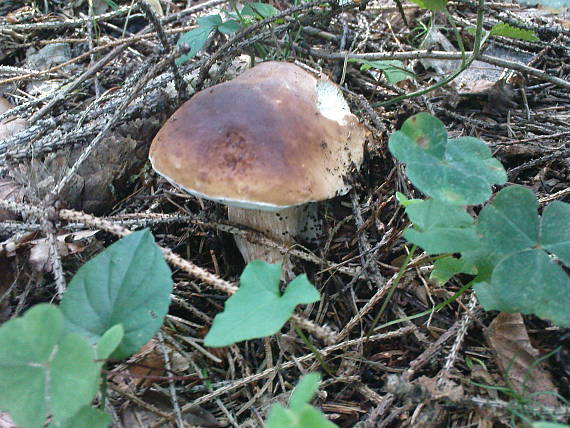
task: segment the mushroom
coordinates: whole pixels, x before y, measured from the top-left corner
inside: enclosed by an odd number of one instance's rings
[[[354,166],[359,167],[362,161],[365,131],[350,110],[337,85],[324,78],[320,80],[293,63],[277,62],[264,62],[245,72],[233,80],[213,86],[196,94],[178,109],[160,130],[152,142],[149,156],[153,169],[173,184],[198,197],[212,200],[227,205],[229,220],[263,233],[267,237],[287,246],[294,245],[294,238],[306,226],[307,204],[344,194],[351,188],[345,179]],[[285,263],[285,270],[289,272],[288,259],[276,249],[250,242],[243,237],[236,236],[236,243],[246,262],[257,258],[272,263]]]

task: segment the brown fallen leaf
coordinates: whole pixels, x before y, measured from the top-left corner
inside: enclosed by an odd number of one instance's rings
[[[64,234],[56,236],[57,246],[60,256],[63,257],[83,251],[87,245],[84,240],[91,237],[97,233],[97,231],[88,230]],[[31,246],[30,253],[28,261],[34,270],[38,272],[51,272],[53,263],[52,255],[50,252],[50,247],[47,238],[42,238],[30,242]]]
[[[155,383],[164,383],[168,374],[165,368],[163,353],[157,340],[153,338],[142,347],[137,353],[130,357],[126,364],[118,366],[112,372],[118,376],[111,375],[118,388],[123,391],[129,390],[135,391],[140,387],[146,388],[151,386]],[[184,373],[188,368],[190,364],[177,350],[167,347],[172,371],[176,373]]]
[[[521,315],[517,314],[500,313],[491,323],[486,334],[487,341],[496,353],[496,362],[506,377],[509,385],[517,392],[526,396],[532,395],[532,399],[540,402],[545,405],[555,407],[559,405],[558,400],[553,394],[558,392],[552,381],[551,376],[541,365],[536,363],[540,356],[538,352],[532,345]]]
[[[22,186],[14,181],[8,178],[0,178],[0,200],[4,201],[21,202],[23,198]],[[0,209],[0,222],[8,220],[15,220],[19,217],[17,214],[9,210]]]
[[[18,428],[18,426],[14,423],[9,414],[4,412],[0,412],[0,428]]]
[[[414,383],[423,387],[429,400],[435,400],[446,399],[452,402],[460,402],[464,397],[464,390],[462,385],[456,383],[452,380],[448,378],[442,378],[438,379],[425,376],[420,376]]]
[[[19,132],[28,127],[28,123],[25,119],[17,118],[9,118],[3,119],[0,123],[0,140],[7,138],[14,135]],[[0,97],[0,114],[2,114],[14,107],[6,98]]]

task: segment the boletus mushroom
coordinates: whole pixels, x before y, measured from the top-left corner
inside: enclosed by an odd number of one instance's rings
[[[365,131],[351,112],[337,85],[325,78],[319,79],[295,64],[283,62],[264,62],[245,72],[233,80],[213,86],[196,94],[178,109],[160,130],[152,142],[149,157],[154,169],[173,184],[198,197],[212,200],[227,205],[229,220],[263,233],[267,237],[287,246],[294,244],[294,237],[303,229],[306,215],[303,205],[344,194],[351,188],[345,179],[353,167],[359,167],[362,161]],[[249,242],[239,235],[235,240],[246,262],[256,259],[287,264],[288,260],[277,249]]]

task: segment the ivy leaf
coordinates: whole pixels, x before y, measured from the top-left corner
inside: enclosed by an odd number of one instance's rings
[[[76,334],[64,335],[64,319],[59,307],[47,304],[39,304],[27,311],[23,316],[6,322],[0,328],[0,404],[0,408],[8,411],[16,424],[22,428],[43,428],[47,416],[51,414],[56,422],[62,422],[76,414],[82,407],[90,404],[97,391],[100,365],[95,362],[96,355],[92,346],[82,337]]]
[[[567,228],[570,223],[570,205],[560,202],[553,203],[545,209],[542,218],[537,215],[538,202],[531,190],[519,186],[512,186],[500,191],[492,202],[481,211],[477,226],[484,247],[481,251],[490,255],[494,260],[494,267],[488,280],[475,285],[475,289],[480,302],[486,310],[497,310],[508,312],[532,313],[542,318],[548,319],[561,326],[570,326],[570,312],[568,304],[570,300],[570,278],[553,257],[556,257],[570,268],[570,233]]]
[[[124,336],[121,343],[112,355],[113,358],[122,359],[137,351],[149,340],[161,326],[168,309],[172,284],[171,273],[159,247],[155,244],[153,236],[148,230],[131,233],[115,243],[81,267],[70,283],[64,295],[60,306],[65,318],[65,331],[78,333],[96,343],[107,330],[118,324],[123,324]]]
[[[205,339],[205,346],[216,347],[226,346],[240,341],[269,336],[278,332],[293,313],[295,307],[299,304],[308,304],[320,300],[319,293],[309,281],[305,275],[301,275],[290,282],[282,295],[279,290],[279,284],[281,273],[281,266],[277,264],[269,264],[258,260],[248,263],[241,276],[239,290],[227,300],[224,311],[216,316],[209,332]]]
[[[190,49],[188,53],[182,55],[175,61],[177,65],[180,65],[192,58],[203,48],[212,31],[222,24],[222,20],[220,15],[209,15],[197,19],[198,27],[186,33],[182,34],[177,43],[177,47],[186,44]]]
[[[492,157],[490,150],[482,141],[472,137],[462,137],[448,141],[446,128],[441,121],[427,113],[420,113],[406,120],[401,129],[390,136],[389,149],[393,156],[407,165],[407,175],[417,188],[433,198],[452,205],[474,205],[483,203],[490,197],[492,184],[502,184],[506,182],[506,173],[500,162]]]
[[[403,80],[415,78],[415,74],[410,70],[404,66],[402,62],[398,60],[385,60],[371,61],[356,59],[349,59],[348,62],[357,62],[362,64],[360,68],[361,71],[365,71],[371,69],[376,69],[382,71],[389,85],[393,85]]]
[[[490,31],[490,35],[495,36],[501,36],[510,38],[523,40],[530,41],[537,41],[540,39],[536,36],[535,31],[518,28],[505,23],[499,23],[494,25]]]
[[[317,391],[321,376],[317,373],[312,373],[302,377],[292,394],[289,403],[289,409],[285,408],[279,404],[274,404],[271,409],[265,427],[268,428],[304,428],[308,427],[315,428],[338,428],[337,425],[327,420],[323,413],[309,404],[310,401]]]
[[[479,246],[479,240],[476,234],[473,220],[462,206],[451,205],[432,199],[426,200],[415,200],[407,201],[406,213],[414,225],[414,228],[407,229],[404,233],[404,237],[409,241],[421,247],[429,254],[455,253],[474,249]]]

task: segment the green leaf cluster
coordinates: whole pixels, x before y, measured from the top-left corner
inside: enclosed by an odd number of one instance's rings
[[[476,276],[472,282],[480,302],[485,309],[534,314],[562,326],[570,326],[570,278],[562,266],[570,267],[570,203],[552,202],[539,217],[537,198],[528,188],[513,186],[502,189],[491,202],[486,204],[476,219],[467,213],[466,206],[482,204],[490,198],[492,185],[505,183],[506,175],[502,165],[493,157],[484,143],[474,138],[465,137],[449,140],[444,125],[434,117],[422,113],[407,119],[401,130],[390,136],[389,149],[396,158],[406,164],[408,176],[414,185],[431,198],[426,200],[408,200],[402,195],[398,196],[413,226],[404,232],[404,238],[421,247],[430,255],[445,255],[436,261],[431,278],[443,284],[458,272]],[[458,259],[452,254],[461,254]]]
[[[267,420],[265,426],[267,428],[338,428],[337,425],[327,420],[323,413],[309,404],[310,401],[318,389],[320,381],[320,375],[317,373],[312,373],[302,377],[292,394],[289,401],[289,407],[286,408],[279,404],[274,404],[271,409]]]
[[[52,418],[48,428],[105,428],[112,419],[102,411],[90,407],[97,392],[103,361],[108,358],[123,358],[135,352],[152,337],[162,323],[167,310],[172,283],[169,270],[159,249],[149,231],[140,231],[127,236],[114,244],[84,265],[71,281],[59,307],[48,304],[39,304],[28,310],[23,316],[4,323],[0,329],[0,409],[8,411],[16,424],[22,428],[42,428],[48,416]]]
[[[182,64],[194,57],[204,46],[211,33],[223,25],[220,15],[209,15],[197,19],[198,27],[188,32],[181,35],[177,43],[177,46],[181,46],[185,45],[189,48],[188,52],[182,55],[175,61],[177,65]],[[233,31],[237,31],[238,28]]]
[[[229,13],[230,19],[223,21],[220,14],[204,16],[197,19],[198,26],[194,29],[186,33],[182,34],[177,43],[177,46],[187,45],[189,49],[188,52],[182,55],[175,61],[177,65],[182,64],[194,57],[203,48],[212,32],[216,30],[224,34],[233,34],[241,29],[250,25],[257,20],[264,19],[276,15],[279,11],[274,7],[266,3],[253,2],[245,5],[242,10],[236,13]]]
[[[240,278],[240,286],[238,291],[228,299],[223,312],[216,315],[212,326],[205,339],[205,345],[212,347],[218,347],[227,346],[240,341],[269,336],[279,331],[290,317],[298,304],[308,304],[320,300],[320,295],[304,274],[297,277],[290,282],[282,295],[279,289],[279,285],[281,274],[281,264],[271,264],[258,260],[248,263]]]

